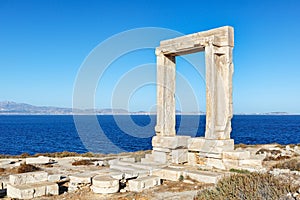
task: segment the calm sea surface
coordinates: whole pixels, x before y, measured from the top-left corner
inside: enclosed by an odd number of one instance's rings
[[[97,146],[97,152],[108,153],[115,153],[121,151],[133,151],[151,149],[151,138],[154,134],[155,116],[117,116],[117,119],[112,116],[97,116],[98,123],[98,127],[94,126],[88,118],[82,122],[79,134],[72,116],[0,116],[0,154],[9,154],[14,155],[26,152],[31,154],[47,152],[51,152],[72,151],[82,153],[91,150],[87,144],[92,144]],[[232,122],[232,130],[231,137],[234,139],[236,144],[240,143],[251,144],[274,143],[274,142],[282,144],[300,143],[300,116],[256,116],[234,115]],[[179,135],[204,136],[205,116],[177,116],[177,124],[176,128]],[[90,142],[86,139],[91,137],[93,142]],[[101,130],[98,137],[99,126]],[[117,149],[111,148],[116,145]]]

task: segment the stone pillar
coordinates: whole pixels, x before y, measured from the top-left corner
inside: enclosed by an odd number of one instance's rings
[[[158,51],[157,54],[157,123],[155,129],[157,136],[176,136],[175,129],[175,125],[176,121],[175,116],[175,81],[176,83],[175,77],[176,71],[175,60],[175,56],[168,56],[163,54],[162,52]]]
[[[232,47],[227,46],[223,47],[218,47],[211,44],[205,47],[206,75],[206,100],[207,104],[206,109],[206,126],[205,139],[230,139],[231,126],[232,110],[232,76],[233,72],[232,53]]]
[[[165,54],[159,49],[156,50],[157,60],[157,120],[155,129],[156,135],[152,139],[153,151],[151,156],[153,161],[159,163],[183,163],[187,162],[187,147],[189,136],[176,136],[175,127],[176,123],[175,100],[175,92],[176,74],[175,57],[169,54]]]

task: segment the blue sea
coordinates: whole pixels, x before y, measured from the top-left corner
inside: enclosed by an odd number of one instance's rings
[[[42,116],[38,115],[18,116],[8,115],[6,116],[0,116],[0,154],[4,154],[17,155],[25,152],[30,154],[50,152],[56,152],[69,151],[81,153],[91,151],[99,153],[113,153],[151,149],[151,137],[155,134],[154,129],[156,116],[139,115],[125,116],[117,116],[103,115],[90,117],[88,116],[79,116],[80,123],[74,121],[73,116],[66,116],[62,115],[56,116],[52,115]],[[295,144],[300,143],[300,116],[282,115],[283,116],[259,115],[234,115],[232,122],[232,131],[231,136],[235,141],[235,143],[254,144],[274,143],[285,144]],[[178,135],[204,136],[205,124],[205,116],[176,116],[176,129]]]

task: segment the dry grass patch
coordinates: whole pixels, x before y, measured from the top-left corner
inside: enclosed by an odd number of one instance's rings
[[[43,156],[58,158],[69,157],[92,157],[103,156],[103,154],[96,154],[89,152],[81,154],[80,153],[64,151],[62,152],[46,153],[39,153],[34,155],[34,157]]]
[[[225,178],[219,181],[214,189],[206,189],[198,193],[198,195],[193,199],[198,200],[204,200],[208,199],[221,200],[241,200],[250,199],[248,200],[257,199],[263,200],[274,199],[279,199],[287,195],[288,192],[295,192],[297,188],[290,183],[284,182],[270,174],[251,173],[249,174],[236,174]]]
[[[12,155],[0,154],[0,159],[11,158],[25,158],[30,157],[30,154],[26,153],[23,153],[19,155]]]
[[[245,174],[250,174],[250,172],[248,170],[238,169],[231,168],[229,171],[234,173]]]
[[[289,169],[293,171],[300,171],[300,161],[296,159],[291,159],[293,160],[289,160],[284,162],[280,162],[272,166],[272,169],[276,168],[285,169]]]
[[[80,153],[64,151],[63,152],[45,153],[38,153],[34,155],[31,155],[27,153],[24,153],[20,155],[10,155],[0,154],[0,159],[3,158],[24,158],[33,157],[44,156],[56,158],[71,157],[93,157],[97,158],[111,156],[117,156],[115,157],[122,156],[131,156],[137,159],[135,160],[140,162],[141,158],[145,157],[145,154],[150,153],[151,153],[151,150],[144,150],[146,151],[129,152],[125,152],[117,154],[101,154],[88,152],[86,153]]]
[[[247,148],[248,146],[248,145],[241,143],[239,144],[235,144],[234,147],[235,149],[240,148]]]
[[[244,149],[250,147],[260,147],[261,145],[262,144],[258,144],[254,145],[241,143],[239,144],[235,144],[234,147],[235,149],[240,148]]]
[[[40,170],[41,169],[33,165],[29,164],[26,164],[24,163],[19,166],[15,168],[17,173],[21,173],[32,172]]]
[[[259,154],[270,153],[274,155],[275,154],[279,154],[282,152],[279,150],[274,150],[276,149],[272,150],[266,149],[264,148],[259,149],[256,153],[257,154]]]
[[[265,154],[263,153],[274,155],[272,156],[268,156],[262,161],[277,161],[286,160],[291,158],[291,156],[285,156],[279,155],[283,152],[281,150],[277,150],[275,149],[271,150],[263,148],[261,149],[259,149],[256,153],[256,155],[263,154]]]
[[[23,153],[19,155],[10,155],[0,154],[0,158],[24,158],[33,157],[44,156],[57,158],[70,157],[102,157],[106,155],[104,154],[96,154],[89,152],[80,154],[80,153],[64,151],[63,152],[45,153],[38,153],[34,155],[30,155],[29,153]]]
[[[7,169],[1,168],[0,169],[0,173],[1,175],[8,174],[13,174],[22,173],[38,171],[40,170],[40,168],[30,164],[22,163],[21,165],[16,167],[10,168],[5,168]]]
[[[268,156],[270,157],[266,157],[263,161],[279,161],[286,160],[292,158],[289,156],[282,156],[274,157]]]
[[[92,163],[93,165],[92,160],[77,160],[79,161],[75,161],[71,164],[74,166],[87,165],[92,165]]]

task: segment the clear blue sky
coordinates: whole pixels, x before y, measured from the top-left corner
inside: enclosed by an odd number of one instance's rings
[[[234,78],[234,113],[244,112],[248,113],[259,112],[282,111],[300,113],[300,1],[296,0],[236,1],[178,1],[174,0],[170,1],[155,0],[147,1],[110,1],[38,0],[34,1],[26,0],[0,0],[0,101],[7,100],[22,102],[38,105],[47,105],[65,107],[71,107],[72,103],[73,86],[79,69],[86,56],[101,42],[113,35],[129,29],[147,27],[160,27],[172,29],[187,34],[227,25],[235,27],[235,37],[234,60],[235,69]],[[106,73],[107,77],[99,82],[99,87],[108,86],[107,91],[97,92],[96,99],[97,107],[102,108],[110,106],[109,86],[124,73],[139,64],[155,62],[154,52],[150,50],[130,55],[126,58],[119,60],[120,65],[128,65],[121,70],[112,69]],[[148,110],[155,102],[155,86],[145,86],[134,94],[128,109],[135,110]],[[199,92],[197,97],[202,111],[204,106],[204,84],[202,79],[196,81],[192,69],[179,67],[180,72],[191,80],[192,87]]]

